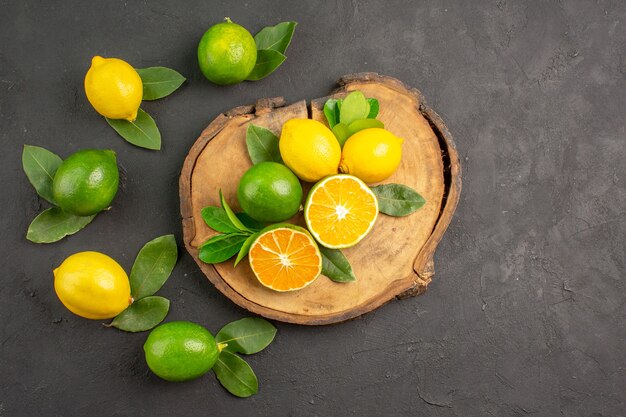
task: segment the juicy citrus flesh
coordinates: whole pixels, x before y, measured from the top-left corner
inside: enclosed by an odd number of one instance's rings
[[[316,243],[310,235],[303,229],[299,229],[283,227],[278,227],[261,234],[252,245],[249,254],[249,260],[252,270],[261,284],[273,290],[281,292],[299,290],[310,284],[320,275],[322,267],[322,258]]]
[[[77,151],[64,160],[58,169],[53,180],[52,192],[56,203],[65,211],[81,216],[86,216],[95,214],[109,206],[117,193],[119,185],[119,171],[117,165],[115,153],[110,150],[88,150]]]
[[[98,252],[88,251],[74,254],[69,257],[54,271],[54,286],[56,294],[65,307],[75,314],[88,319],[106,319],[115,317],[129,306],[132,302],[129,279],[126,273],[118,263],[107,255]]]
[[[343,147],[340,168],[340,172],[353,175],[361,179],[367,183],[373,183],[382,181],[392,175],[397,169],[400,163],[402,154],[402,139],[397,137],[387,130],[380,128],[368,128],[360,131],[349,137]]]
[[[197,53],[200,69],[207,79],[216,84],[224,85],[237,83],[246,79],[256,64],[257,54],[256,44],[251,34],[243,27],[228,20],[213,26],[206,31],[199,44]]]
[[[284,165],[274,162],[261,162],[252,166],[241,178],[237,190],[237,198],[242,209],[251,217],[262,222],[279,222],[289,219],[297,213],[301,205],[303,194],[302,187],[296,175]]]
[[[329,248],[347,248],[355,245],[367,235],[373,226],[378,215],[378,203],[376,197],[366,184],[354,176],[339,174],[322,180],[312,188],[307,199],[304,211],[305,220],[309,230],[320,244]]]
[[[197,378],[205,374],[213,367],[219,356],[219,350],[213,336],[203,327],[195,323],[179,321],[162,324],[155,328],[149,335],[144,345],[144,350],[146,361],[149,367],[156,375],[165,380],[174,382],[185,381]]]
[[[326,176],[337,174],[341,156],[341,147],[335,136],[329,128],[320,122],[312,119],[291,119],[283,124],[279,144],[280,153],[285,164],[301,179],[308,182],[315,182]]]
[[[141,78],[135,69],[128,63],[120,59],[95,56],[92,60],[92,64],[85,77],[84,86],[88,100],[99,114],[111,119],[123,119],[132,121],[136,119],[138,110],[142,100],[143,92],[143,84]]]

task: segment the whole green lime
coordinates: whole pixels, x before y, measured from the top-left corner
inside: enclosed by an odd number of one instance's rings
[[[226,18],[226,21],[215,25],[208,29],[202,37],[198,46],[198,60],[201,71],[211,82],[222,85],[238,83],[246,79],[256,64],[257,52],[255,40],[246,29]]]
[[[95,214],[109,206],[117,193],[119,184],[119,173],[117,165],[115,152],[111,150],[83,150],[77,152],[65,159],[56,172],[53,180],[52,191],[56,204],[65,211],[81,216],[87,216]]]
[[[150,369],[160,378],[173,382],[186,381],[200,377],[209,371],[218,359],[219,351],[214,338],[208,330],[197,324],[185,321],[178,321],[163,324],[155,328],[149,335],[144,345],[145,358]]]
[[[251,217],[262,222],[280,222],[288,219],[297,213],[300,207],[303,194],[301,185],[295,174],[284,165],[276,162],[262,162],[253,166],[241,177],[237,191],[237,198],[242,209]]]

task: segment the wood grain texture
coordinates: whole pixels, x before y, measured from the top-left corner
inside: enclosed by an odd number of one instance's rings
[[[331,96],[340,97],[353,90],[362,90],[365,95],[379,99],[381,112],[378,117],[392,133],[404,139],[402,161],[398,171],[384,183],[394,182],[409,185],[425,197],[426,203],[421,209],[409,216],[399,218],[380,215],[370,234],[356,246],[343,251],[353,266],[358,281],[351,283],[337,284],[322,276],[303,290],[286,293],[278,293],[259,285],[246,261],[233,269],[233,260],[216,265],[208,265],[198,259],[198,246],[216,233],[205,225],[200,215],[201,208],[210,205],[219,205],[218,192],[222,190],[229,204],[237,210],[236,190],[240,176],[251,166],[245,144],[245,131],[250,123],[268,128],[279,135],[282,124],[288,119],[309,117],[309,108],[304,100],[285,107],[283,98],[261,99],[253,106],[242,106],[219,116],[203,131],[186,158],[180,178],[180,195],[184,237],[186,248],[212,283],[235,303],[253,312],[275,320],[310,325],[335,323],[360,316],[397,297],[411,296],[423,293],[431,281],[434,271],[432,256],[452,217],[458,201],[461,185],[459,160],[451,136],[440,117],[426,106],[419,91],[408,88],[398,80],[371,73],[343,76]],[[321,109],[327,97],[310,101],[310,117],[326,123]],[[305,225],[299,213],[290,222]],[[311,185],[305,185],[305,193]]]

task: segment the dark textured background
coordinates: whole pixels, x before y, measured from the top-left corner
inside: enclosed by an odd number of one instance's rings
[[[0,186],[2,190],[0,320],[0,417],[232,415],[285,416],[626,416],[625,228],[626,1],[336,1],[323,3],[286,1],[141,1],[0,1],[0,103],[1,143]],[[249,359],[260,380],[260,394],[244,401],[226,393],[211,374],[190,383],[168,384],[148,372],[141,350],[146,334],[126,334],[71,315],[57,300],[50,271],[71,253],[88,249],[106,252],[128,269],[141,245],[155,236],[174,232],[181,241],[177,180],[185,154],[206,124],[223,111],[268,96],[283,95],[290,101],[326,95],[342,74],[371,70],[396,77],[419,89],[447,123],[461,153],[464,187],[457,213],[435,256],[436,276],[425,296],[393,302],[361,319],[339,325],[311,328],[277,323],[279,334],[269,349]],[[83,147],[114,148],[128,178],[112,209],[75,236],[51,245],[35,245],[24,239],[28,224],[43,207],[22,171],[20,155],[24,143],[45,146],[64,157]],[[94,54],[123,58],[136,67],[169,66],[188,76],[188,82],[172,97],[143,105],[157,119],[165,144],[160,152],[145,151],[126,144],[87,103],[81,82]],[[286,19],[300,22],[285,64],[266,80],[227,87],[214,86],[202,78],[195,59],[196,44],[206,29],[227,15],[253,32]],[[183,249],[178,266],[161,293],[173,301],[168,320],[183,319],[201,323],[215,332],[226,322],[248,315],[214,289]]]

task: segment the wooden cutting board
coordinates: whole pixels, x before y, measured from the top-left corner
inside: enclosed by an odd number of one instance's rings
[[[419,90],[407,87],[396,79],[372,73],[361,73],[342,77],[338,82],[338,87],[330,96],[312,100],[309,105],[303,100],[287,106],[283,98],[261,99],[254,105],[239,107],[220,115],[208,125],[191,148],[185,160],[180,178],[180,198],[185,247],[210,281],[225,295],[238,305],[252,312],[274,320],[311,325],[330,324],[354,318],[373,310],[393,299],[419,295],[425,291],[434,273],[433,254],[451,219],[457,204],[461,187],[461,169],[453,140],[441,118],[425,104]],[[251,165],[245,143],[246,129],[250,123],[268,128],[279,136],[282,124],[292,118],[312,118],[326,123],[322,110],[328,97],[341,97],[354,90],[360,90],[368,97],[377,98],[380,104],[379,118],[394,135],[404,138],[402,163],[396,173],[383,183],[403,183],[418,191],[426,200],[426,204],[416,212],[406,217],[392,217],[381,214],[371,232],[356,246],[343,251],[353,267],[357,280],[351,283],[336,283],[323,276],[302,290],[284,293],[275,292],[259,284],[245,260],[234,269],[232,260],[216,265],[204,264],[198,257],[198,246],[216,233],[205,224],[200,214],[202,208],[210,205],[219,206],[218,190],[222,190],[228,203],[237,211],[236,189],[240,178]],[[303,215],[297,214],[290,222],[304,225]],[[305,196],[311,184],[304,184]]]

